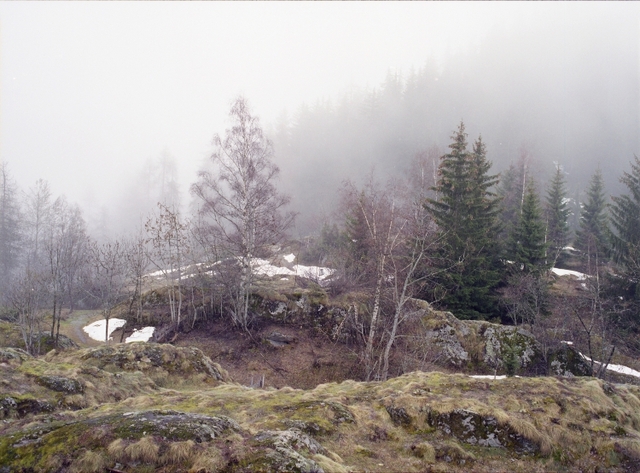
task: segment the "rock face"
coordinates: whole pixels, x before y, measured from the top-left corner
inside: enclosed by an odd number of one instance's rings
[[[613,473],[635,471],[640,458],[640,388],[628,385],[614,385],[590,378],[509,378],[487,381],[461,375],[415,372],[383,382],[360,383],[349,381],[321,385],[308,392],[289,388],[258,390],[231,383],[207,384],[201,373],[192,376],[192,384],[165,389],[130,386],[129,396],[118,402],[97,402],[73,413],[54,404],[45,405],[32,396],[30,411],[24,418],[16,414],[29,396],[0,394],[0,411],[9,413],[0,424],[0,472],[86,472],[125,471],[132,473],[155,471],[170,473],[190,471],[237,473],[262,472],[414,472],[435,471],[488,473],[498,471],[607,471]],[[37,376],[60,376],[66,365],[68,380],[74,372],[86,388],[84,393],[69,396],[87,396],[94,388],[90,384],[110,381],[112,376],[126,384],[132,373],[125,371],[110,374],[94,366],[82,367],[82,356],[73,358],[80,365],[73,371],[70,354],[64,355],[65,364],[27,359],[9,369],[28,369],[32,374],[20,379],[33,381]],[[35,394],[51,393],[54,400],[68,395],[33,382]]]
[[[539,346],[534,336],[520,327],[512,327],[481,321],[463,321],[458,319],[451,313],[432,310],[428,309],[424,311],[423,319],[425,328],[424,343],[436,346],[443,355],[445,363],[454,368],[479,372],[505,372],[514,367],[521,372],[535,372],[541,369],[542,359]]]
[[[519,454],[534,454],[539,452],[540,448],[534,441],[519,434],[508,424],[501,424],[494,416],[486,416],[464,409],[455,409],[450,412],[442,413],[435,411],[429,411],[428,420],[429,425],[468,444],[486,447],[499,447],[506,448]]]
[[[452,313],[425,309],[422,318],[425,331],[422,340],[425,346],[434,346],[439,356],[439,363],[452,368],[475,373],[486,373],[534,375],[554,374],[564,376],[590,376],[590,370],[587,364],[571,346],[561,345],[558,349],[547,354],[547,361],[543,359],[541,346],[532,333],[521,327],[508,326],[482,321],[467,321],[459,320]]]
[[[138,342],[139,343],[123,344],[79,351],[79,357],[88,364],[109,371],[131,371],[152,372],[161,370],[169,374],[180,374],[186,376],[202,373],[217,381],[229,381],[228,375],[218,364],[214,363],[197,348],[179,348],[168,345]]]
[[[253,457],[246,460],[245,466],[249,471],[262,472],[302,473],[315,472],[320,473],[324,471],[316,462],[308,457],[317,454],[327,453],[325,448],[315,440],[299,430],[293,428],[283,431],[263,431],[254,436],[251,443],[260,448],[259,453]]]
[[[156,435],[168,440],[176,441],[192,440],[198,443],[210,441],[230,432],[238,432],[242,430],[235,421],[225,416],[210,416],[166,410],[155,410],[153,411],[129,412],[119,415],[96,420],[95,424],[108,424],[112,427],[114,434],[120,438],[129,439],[139,439],[147,435]]]
[[[62,376],[50,375],[43,375],[36,378],[37,383],[53,391],[71,394],[80,394],[84,392],[84,385],[76,379],[67,378]]]

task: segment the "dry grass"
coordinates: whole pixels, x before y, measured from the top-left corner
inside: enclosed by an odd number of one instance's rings
[[[171,443],[162,458],[162,463],[167,464],[176,464],[186,462],[191,459],[194,451],[195,442],[191,440],[186,441],[178,442]]]
[[[155,442],[152,437],[146,436],[148,437],[143,437],[138,441],[127,446],[123,451],[130,460],[143,462],[149,464],[154,464],[158,462],[159,447]]]
[[[436,459],[436,451],[432,444],[428,442],[422,442],[416,445],[412,445],[410,448],[413,455],[422,459],[426,463],[430,464],[435,463]]]
[[[203,451],[195,457],[190,469],[189,472],[198,473],[214,473],[221,470],[226,464],[223,456],[217,448],[213,446],[209,446],[206,450]]]
[[[72,472],[83,473],[96,473],[105,471],[107,466],[107,462],[101,454],[87,450],[77,460],[73,462],[71,469]]]
[[[320,454],[316,454],[311,457],[326,473],[349,473],[353,471],[352,469],[341,464],[324,455]]]
[[[125,450],[127,443],[122,439],[118,438],[110,443],[107,448],[107,450],[111,458],[118,461],[125,459]]]

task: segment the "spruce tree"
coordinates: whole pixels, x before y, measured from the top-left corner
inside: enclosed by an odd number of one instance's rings
[[[499,280],[497,240],[497,228],[498,198],[490,190],[497,182],[498,178],[488,174],[491,164],[486,158],[486,151],[481,139],[476,142],[472,152],[467,151],[467,136],[462,122],[453,136],[449,154],[442,156],[439,168],[439,179],[436,186],[437,199],[428,199],[425,205],[437,223],[442,246],[438,256],[438,265],[442,270],[437,282],[444,292],[442,303],[459,317],[469,319],[485,319],[496,314],[496,300],[493,293]]]
[[[9,282],[13,271],[18,265],[20,254],[22,216],[18,198],[18,190],[8,171],[7,167],[0,162],[0,297]]]
[[[499,185],[497,189],[497,193],[500,198],[500,212],[498,217],[501,224],[501,230],[500,234],[503,239],[510,235],[518,220],[520,212],[522,199],[522,189],[521,176],[513,162],[508,169],[502,173]]]
[[[612,197],[613,203],[611,207],[611,223],[614,231],[610,233],[611,251],[614,260],[621,265],[626,278],[632,281],[638,281],[640,274],[640,160],[636,156],[631,165],[631,172],[625,172],[619,180],[629,188],[630,194]],[[636,288],[636,295],[640,298],[640,290]]]
[[[567,205],[566,186],[564,175],[559,165],[557,165],[555,173],[551,181],[548,189],[545,209],[547,228],[548,257],[547,260],[550,266],[555,266],[569,240],[569,230],[568,221],[570,210]]]
[[[606,196],[604,190],[604,185],[601,171],[598,169],[591,178],[589,188],[587,192],[587,200],[583,205],[580,217],[580,225],[576,235],[575,247],[579,250],[589,259],[597,255],[600,259],[607,245],[607,239],[608,227],[606,211],[607,209]]]
[[[524,272],[539,275],[548,268],[546,261],[545,227],[542,218],[539,199],[532,183],[527,188],[524,198],[519,220],[511,236],[509,246],[509,259],[512,260],[516,268],[520,268]]]

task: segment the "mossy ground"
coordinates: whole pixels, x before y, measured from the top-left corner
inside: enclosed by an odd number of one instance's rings
[[[113,363],[113,355],[133,363],[141,353],[151,353],[159,347],[143,344],[112,347],[114,351],[82,350],[5,364],[2,374],[12,376],[13,386],[2,385],[0,398],[30,399],[50,402],[54,410],[20,414],[9,409],[0,428],[0,465],[12,471],[102,471],[113,468],[131,472],[154,471],[321,471],[496,471],[593,471],[596,465],[611,471],[627,471],[640,461],[640,387],[610,384],[591,378],[514,378],[487,380],[435,372],[414,372],[383,382],[355,382],[327,383],[310,390],[283,388],[254,389],[230,382],[200,377],[197,372],[185,377],[192,379],[162,387],[153,381],[151,368],[135,371],[125,363]],[[82,394],[59,393],[33,381],[44,373],[78,380],[86,388]],[[156,364],[168,373],[182,348],[164,347]],[[487,441],[498,428],[520,439],[520,445]],[[73,395],[77,402],[73,411],[65,400]],[[115,379],[127,387],[116,387]],[[14,388],[24,382],[23,391]]]

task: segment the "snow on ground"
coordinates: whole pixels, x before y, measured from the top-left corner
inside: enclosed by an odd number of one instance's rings
[[[86,326],[82,329],[89,335],[89,337],[97,341],[105,341],[105,334],[106,322],[104,318]],[[109,329],[108,337],[111,339],[111,335],[116,329],[121,327],[125,325],[126,320],[117,318],[111,318],[108,325]]]
[[[298,276],[307,278],[318,281],[323,281],[332,275],[334,270],[329,268],[316,266],[294,265],[292,270],[288,268],[273,265],[266,260],[257,258],[252,260],[252,264],[255,274],[261,275],[272,276],[278,275],[285,276]]]
[[[125,343],[129,343],[139,341],[147,342],[152,336],[156,327],[145,327],[139,330],[135,330],[132,335],[131,335],[125,339]]]
[[[311,279],[319,281],[323,281],[329,277],[333,274],[335,270],[329,268],[323,267],[314,266],[294,265],[294,270],[297,275]]]
[[[332,275],[336,271],[330,268],[316,266],[294,265],[292,270],[286,267],[275,266],[265,259],[253,258],[251,262],[254,273],[258,275],[271,276],[281,275],[282,276],[296,276],[305,277],[319,282],[323,281]],[[196,274],[192,269],[201,267],[204,263],[200,263],[193,265],[189,265],[179,269],[185,279],[192,277]],[[166,272],[159,270],[145,275],[144,277],[161,279]],[[292,253],[282,257],[290,264],[295,260],[296,256]],[[214,271],[210,270],[205,273],[211,275]]]
[[[557,268],[552,268],[551,271],[555,274],[559,276],[563,276],[570,275],[577,277],[580,280],[584,280],[587,276],[583,273],[581,273],[576,271]]]
[[[640,378],[640,372],[637,371],[623,365],[609,364],[607,367],[608,370],[627,375],[635,377]]]
[[[285,267],[281,267],[273,265],[266,260],[257,258],[253,258],[251,262],[252,267],[255,274],[268,276],[283,275],[287,276],[291,275],[295,275],[295,272]]]
[[[469,377],[477,379],[496,379],[496,380],[501,379],[505,379],[508,377],[505,375],[495,375],[497,376],[491,375],[470,375]]]
[[[640,372],[637,371],[629,367],[622,365],[612,364],[607,365],[607,370],[631,376],[640,378]],[[586,360],[591,362],[591,358],[581,353],[578,353]],[[595,363],[599,365],[601,363],[595,360]]]

